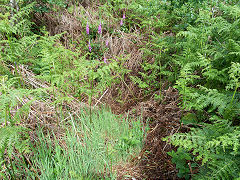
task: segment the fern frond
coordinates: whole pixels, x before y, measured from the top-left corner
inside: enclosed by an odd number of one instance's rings
[[[227,89],[231,89],[238,88],[240,85],[240,63],[238,63],[232,62],[232,64],[229,70],[229,73],[230,81],[226,88]]]
[[[26,153],[29,152],[29,148],[27,134],[26,135],[27,129],[19,126],[6,126],[8,127],[4,127],[0,128],[0,152],[1,158],[5,152],[6,150],[7,152],[9,157],[11,157],[14,150],[15,148],[18,152],[22,153]]]
[[[216,180],[221,179],[226,180],[239,178],[239,172],[240,168],[239,167],[239,162],[240,158],[239,156],[233,157],[235,156],[224,155],[222,154],[218,156],[220,158],[216,158],[216,161],[210,162],[202,167],[199,173],[193,176],[193,179],[196,180]]]
[[[181,133],[175,134],[169,137],[173,145],[181,147],[189,151],[192,151],[193,154],[197,156],[197,160],[202,160],[202,164],[204,164],[216,158],[215,155],[221,153],[226,154],[224,153],[229,153],[233,155],[238,153],[238,152],[240,145],[240,141],[239,143],[240,137],[240,130],[236,128],[232,127],[229,126],[228,121],[224,120],[219,120],[214,122],[214,124],[210,125],[205,123],[205,127],[203,129],[197,128],[193,128],[190,133]],[[166,137],[165,140],[167,139]]]

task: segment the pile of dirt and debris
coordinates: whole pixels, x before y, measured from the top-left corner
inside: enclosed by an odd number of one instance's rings
[[[141,116],[144,121],[148,121],[150,126],[150,130],[148,133],[144,143],[144,146],[140,154],[136,159],[138,165],[137,165],[140,170],[140,174],[141,178],[146,179],[178,179],[176,167],[171,163],[171,157],[166,153],[176,148],[165,142],[161,140],[162,138],[173,134],[181,131],[180,127],[180,121],[181,117],[184,112],[178,107],[179,101],[179,96],[177,90],[170,87],[169,89],[162,92],[163,98],[161,102],[158,102],[153,99],[151,99],[145,102],[141,102],[131,109],[130,116]]]

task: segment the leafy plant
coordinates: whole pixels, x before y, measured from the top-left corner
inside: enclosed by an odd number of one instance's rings
[[[168,152],[168,156],[169,154],[172,158],[172,161],[175,165],[176,163],[176,169],[178,169],[178,177],[182,178],[183,176],[185,179],[189,179],[190,177],[190,171],[188,165],[186,161],[192,159],[190,154],[186,152],[183,148],[178,148],[176,152],[172,150],[171,152]]]
[[[239,128],[231,126],[231,124],[227,120],[219,119],[218,117],[214,117],[210,120],[213,120],[213,124],[204,124],[204,128],[192,128],[190,133],[180,133],[172,135],[170,138],[172,144],[180,147],[187,151],[191,151],[196,157],[196,161],[201,160],[204,171],[200,171],[206,173],[205,175],[203,174],[196,175],[196,177],[202,177],[214,179],[225,178],[229,177],[234,178],[239,176],[237,172],[239,171],[238,164],[239,152],[238,154],[239,144]],[[224,166],[220,165],[224,162]],[[163,139],[167,140],[168,138]]]
[[[25,162],[25,158],[24,156],[25,154],[30,152],[29,143],[29,139],[26,128],[24,128],[16,126],[8,126],[6,127],[1,127],[0,130],[0,174],[4,177],[8,179],[20,177],[24,176],[27,174],[31,174],[31,172],[28,168],[28,166]]]
[[[14,84],[16,84],[16,79],[13,79],[13,78],[9,80],[7,78],[9,77],[5,76],[1,76],[0,88],[0,111],[0,120],[1,124],[3,121],[6,127],[7,126],[9,122],[11,125],[15,125],[15,123],[20,122],[21,116],[23,114],[27,113],[31,102],[27,103],[23,106],[22,107],[17,109],[14,116],[11,115],[11,111],[14,110],[19,103],[20,99],[31,93],[28,90],[19,88],[20,89],[14,89]]]
[[[181,31],[177,33],[176,37],[175,58],[173,62],[179,69],[179,74],[175,86],[179,91],[182,100],[181,104],[184,109],[197,111],[201,113],[205,112],[209,117],[204,119],[205,123],[199,122],[194,124],[199,127],[194,128],[188,133],[178,133],[163,139],[166,140],[170,139],[170,143],[178,147],[179,151],[183,150],[194,155],[189,161],[202,161],[199,173],[193,176],[194,179],[233,179],[239,177],[239,158],[238,154],[239,142],[239,126],[234,126],[239,120],[239,106],[240,104],[238,96],[239,80],[238,44],[239,36],[239,30],[234,28],[239,25],[239,17],[231,11],[237,7],[228,4],[224,4],[220,3],[210,4],[216,6],[216,10],[213,12],[205,5],[197,14],[197,18],[192,22],[188,22],[188,25]],[[180,9],[177,8],[173,11],[182,11],[187,4],[182,4]],[[173,162],[179,163],[176,158]]]

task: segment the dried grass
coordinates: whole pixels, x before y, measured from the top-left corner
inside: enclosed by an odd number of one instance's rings
[[[113,167],[113,172],[117,173],[117,180],[123,180],[121,179],[128,180],[139,180],[141,179],[141,175],[139,167],[135,166],[131,163],[119,163],[118,165]]]
[[[64,135],[61,126],[62,122],[68,120],[72,116],[65,116],[64,119],[60,119],[60,110],[53,102],[57,99],[56,94],[61,94],[62,92],[56,88],[54,92],[50,91],[50,86],[47,82],[43,82],[36,78],[34,74],[25,66],[19,65],[16,70],[14,66],[11,66],[13,73],[17,72],[21,76],[24,83],[34,89],[43,88],[47,94],[48,98],[44,100],[37,100],[30,96],[22,98],[17,97],[19,104],[12,112],[11,110],[11,117],[15,114],[19,108],[28,103],[31,102],[30,107],[28,114],[24,114],[22,118],[20,118],[25,120],[21,121],[21,125],[27,127],[31,129],[31,136],[33,142],[36,136],[36,130],[39,126],[44,128],[45,130],[49,130],[54,132],[57,138],[62,139],[60,138]],[[71,111],[73,115],[79,113],[81,109],[85,107],[89,107],[86,103],[80,102],[72,96],[68,94],[68,96],[73,100],[70,102],[62,102],[62,114],[68,114],[67,112]]]
[[[168,156],[167,153],[168,152],[175,148],[163,141],[162,142],[162,138],[173,134],[180,130],[180,125],[179,120],[181,117],[183,112],[178,106],[179,100],[178,96],[178,92],[173,88],[169,88],[168,90],[163,91],[164,98],[160,103],[155,101],[151,99],[145,102],[141,102],[134,107],[130,113],[131,116],[142,116],[144,120],[150,123],[151,130],[148,134],[146,138],[144,146],[139,156],[138,165],[141,171],[142,178],[151,179],[178,179],[176,175],[177,173],[175,166],[171,162],[171,157]]]
[[[141,64],[143,61],[143,57],[142,59],[143,52],[139,48],[145,44],[142,41],[143,39],[138,31],[137,30],[134,34],[132,33],[125,33],[119,30],[116,31],[119,36],[114,36],[107,33],[102,39],[102,43],[108,41],[109,43],[109,49],[110,50],[105,53],[105,57],[108,59],[114,59],[118,57],[128,58],[127,59],[124,65],[128,69],[135,71],[141,68]]]

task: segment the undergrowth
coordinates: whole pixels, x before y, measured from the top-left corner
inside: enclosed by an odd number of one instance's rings
[[[178,149],[168,153],[176,165],[179,177],[189,179],[236,179],[240,176],[239,161],[240,79],[240,15],[239,0],[225,0],[213,1],[179,0],[175,1],[169,0],[134,0],[122,1],[116,0],[98,1],[102,6],[96,5],[96,1],[44,1],[26,0],[14,1],[10,4],[5,0],[0,0],[0,122],[0,174],[6,179],[17,179],[35,177],[42,179],[69,179],[117,178],[114,169],[115,165],[121,161],[126,162],[139,152],[145,135],[140,122],[117,117],[110,112],[103,109],[95,112],[94,107],[101,103],[103,97],[108,90],[114,87],[116,93],[114,98],[123,104],[128,102],[118,86],[125,86],[135,103],[139,100],[135,97],[153,97],[159,102],[163,99],[162,92],[167,86],[172,86],[178,90],[181,102],[179,106],[185,111],[189,111],[179,120],[181,133],[176,133],[163,139]],[[61,140],[55,130],[46,132],[40,122],[34,122],[39,125],[38,138],[37,142],[31,142],[29,136],[33,130],[29,123],[35,109],[32,105],[35,101],[47,103],[54,107],[57,127],[63,130]],[[75,109],[70,109],[68,105],[75,101],[87,103],[89,107],[86,111],[82,110],[74,114]],[[134,45],[125,48],[124,38],[130,40]],[[140,40],[130,39],[128,35],[140,36]],[[21,67],[27,68],[33,75],[21,71]],[[128,51],[135,47],[139,53]],[[185,133],[182,127],[186,127],[190,130]],[[137,55],[137,62],[132,62]],[[136,96],[135,92],[139,92],[139,96]],[[119,44],[113,44],[119,40]],[[59,27],[58,31],[53,29]]]
[[[145,131],[140,120],[135,121],[131,121],[127,118],[122,118],[112,114],[110,111],[104,108],[92,113],[92,123],[90,120],[90,116],[85,114],[86,112],[83,110],[78,117],[74,117],[70,114],[70,119],[62,125],[66,131],[65,135],[58,140],[53,132],[49,132],[46,136],[40,128],[38,135],[39,140],[38,141],[35,149],[33,147],[35,167],[40,169],[39,176],[40,179],[64,179],[67,177],[71,179],[116,179],[116,169],[114,169],[119,163],[128,161],[128,159],[134,157],[141,149]]]

